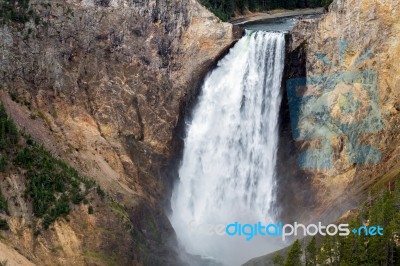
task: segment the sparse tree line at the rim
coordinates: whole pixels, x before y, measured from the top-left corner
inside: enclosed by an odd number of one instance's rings
[[[359,212],[357,216],[348,221],[350,228],[356,228],[363,226],[379,225],[384,228],[383,236],[359,235],[351,233],[347,236],[317,236],[310,239],[296,240],[290,249],[286,257],[278,254],[273,257],[273,265],[280,266],[297,266],[301,265],[312,266],[318,265],[341,266],[358,266],[360,265],[377,266],[381,265],[390,266],[400,265],[400,176],[396,181],[389,183],[388,188],[376,193],[375,199],[366,202]]]
[[[327,8],[331,4],[332,0],[200,0],[201,3],[216,14],[220,18],[225,21],[229,20],[235,13],[242,13],[246,11],[263,11],[281,8],[289,9],[302,8],[308,8],[323,7]]]

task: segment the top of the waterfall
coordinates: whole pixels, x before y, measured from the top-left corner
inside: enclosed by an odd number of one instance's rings
[[[263,36],[269,35],[282,36],[286,33],[285,32],[279,31],[270,31],[260,30],[256,30],[246,29],[245,31],[245,35],[248,36],[252,36],[254,34],[263,34]]]

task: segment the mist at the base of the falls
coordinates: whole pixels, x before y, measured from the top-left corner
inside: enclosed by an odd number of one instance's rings
[[[172,212],[170,220],[176,232],[181,245],[189,253],[213,259],[226,265],[239,265],[249,259],[281,248],[284,244],[281,240],[266,236],[257,236],[249,240],[238,235],[232,237],[226,233],[226,226],[235,222],[246,224],[275,222],[275,214],[273,210],[277,151],[278,147],[278,119],[282,95],[281,86],[284,64],[285,41],[284,33],[257,31],[253,32],[249,31],[218,64],[216,68],[206,77],[196,106],[193,111],[193,118],[188,122],[182,161],[179,171],[179,179],[175,186],[171,200]]]

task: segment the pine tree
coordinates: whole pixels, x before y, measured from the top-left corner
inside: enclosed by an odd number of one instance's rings
[[[302,265],[301,260],[302,248],[298,239],[293,244],[288,254],[287,261],[286,259],[285,266],[297,266]]]
[[[314,236],[307,246],[306,249],[306,266],[313,266],[317,265],[317,251],[316,240],[315,236]]]
[[[314,8],[315,7],[321,6],[321,0],[308,0],[308,7]]]
[[[274,256],[272,260],[273,264],[273,265],[278,266],[284,266],[285,262],[285,260],[283,256],[279,254],[278,254]]]
[[[296,8],[296,5],[297,1],[295,0],[287,0],[285,1],[285,5],[284,7],[288,9],[292,9]]]

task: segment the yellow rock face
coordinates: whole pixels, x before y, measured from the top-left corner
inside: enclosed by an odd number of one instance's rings
[[[303,169],[311,181],[316,197],[315,211],[323,215],[329,215],[328,206],[337,206],[332,211],[337,216],[342,208],[343,211],[362,200],[366,189],[379,181],[388,178],[385,174],[394,171],[400,173],[400,118],[399,114],[400,106],[400,66],[399,62],[400,50],[400,5],[399,1],[383,0],[367,0],[361,1],[348,0],[344,1],[334,1],[329,12],[316,22],[303,21],[293,30],[292,52],[301,45],[304,50],[306,66],[305,72],[307,77],[371,70],[377,75],[377,98],[382,124],[382,129],[370,131],[355,127],[351,132],[337,136],[333,136],[331,140],[332,152],[332,166],[328,169]],[[343,84],[339,91],[350,93],[359,100],[359,111],[348,114],[344,113],[342,108],[347,102],[337,95],[330,94],[330,99],[333,103],[334,107],[330,109],[332,116],[342,123],[351,123],[362,120],[368,114],[361,109],[367,110],[371,100],[366,93],[362,94],[356,92],[364,90],[358,84]],[[357,136],[359,144],[365,144],[377,148],[381,154],[381,158],[378,163],[355,163],[349,162],[348,154],[349,146],[349,135]],[[318,54],[325,54],[325,60],[318,59]],[[307,149],[307,141],[299,146]],[[341,44],[344,48],[341,53],[340,49]],[[339,138],[343,139],[339,145]]]

